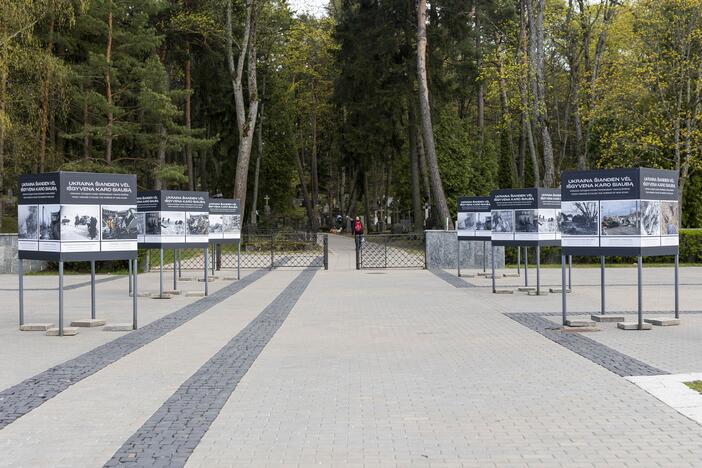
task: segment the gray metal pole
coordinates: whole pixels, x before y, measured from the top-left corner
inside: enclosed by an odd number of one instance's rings
[[[561,255],[561,264],[562,270],[561,274],[562,286],[561,292],[562,296],[562,323],[564,327],[566,325],[567,315],[567,292],[565,288],[566,279],[566,275],[565,266],[566,262],[565,255]]]
[[[240,278],[240,259],[241,245],[241,241],[240,239],[237,243],[237,280],[241,279]]]
[[[491,263],[492,267],[492,293],[496,293],[495,269],[495,257],[494,253],[495,247],[491,242],[492,259]]]
[[[679,319],[679,254],[675,254],[675,266],[674,277],[675,289],[674,293],[675,297],[674,310],[676,319]]]
[[[133,264],[131,260],[128,263],[128,282],[129,282],[128,286],[129,294],[131,295],[133,290],[132,287],[132,270]]]
[[[528,287],[528,247],[524,247],[524,271],[525,275],[524,280],[525,278],[525,284],[524,282],[525,287]]]
[[[63,296],[64,288],[64,262],[60,260],[58,264],[59,270],[59,337],[64,335],[63,325],[64,301],[64,294]]]
[[[572,255],[568,255],[568,290],[572,290]]]
[[[163,260],[164,262],[163,255],[163,249],[161,246],[160,251],[160,265],[159,263],[160,268],[159,285],[160,297],[162,298],[164,294],[163,291]]]
[[[483,271],[485,274],[486,270],[487,259],[486,254],[486,243],[487,242],[483,241]]]
[[[178,252],[176,252],[178,261],[178,278],[182,278],[182,263],[179,255]]]
[[[91,319],[96,319],[96,294],[95,271],[95,261],[91,261],[91,315]]]
[[[208,294],[208,255],[209,249],[206,247],[204,250],[204,287],[205,291],[204,292],[206,297]]]
[[[600,260],[600,265],[601,273],[600,271],[601,282],[600,287],[601,291],[601,315],[605,315],[605,257],[601,255]]]
[[[459,238],[457,241],[457,273],[458,277],[461,277],[461,273],[460,256],[460,250],[461,242]]]
[[[177,257],[176,259],[177,254],[177,250],[173,248],[173,290],[175,291],[177,288],[177,270],[176,272],[177,266]]]
[[[133,330],[136,330],[138,326],[137,316],[138,308],[138,303],[137,296],[138,298],[137,287],[138,265],[138,259],[134,259],[134,263],[133,286]]]
[[[521,275],[521,247],[517,247],[517,271],[518,275]]]
[[[19,324],[20,326],[24,325],[24,297],[23,264],[23,259],[19,257],[18,262],[18,270],[19,292]]]
[[[642,256],[638,256],[638,265],[637,269],[638,277],[638,328],[640,331],[643,327],[643,308],[642,303],[643,299],[642,294],[642,271],[643,267],[642,260]]]
[[[536,249],[536,294],[537,296],[541,295],[541,246],[537,244]]]

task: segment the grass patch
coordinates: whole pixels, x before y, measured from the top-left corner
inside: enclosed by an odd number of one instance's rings
[[[698,381],[686,382],[685,381],[685,385],[694,390],[700,393],[702,393],[702,380],[696,380]]]

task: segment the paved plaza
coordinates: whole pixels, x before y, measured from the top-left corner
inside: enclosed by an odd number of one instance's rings
[[[702,376],[702,268],[681,267],[681,325],[642,331],[620,331],[614,323],[603,323],[593,332],[560,331],[561,295],[491,294],[491,279],[475,276],[457,278],[455,270],[356,270],[352,239],[330,235],[329,270],[292,268],[243,271],[239,282],[219,276],[204,299],[183,294],[203,289],[201,281],[180,281],[181,294],[165,301],[139,296],[139,330],[130,332],[106,332],[101,327],[85,328],[73,337],[48,337],[42,332],[18,332],[17,276],[0,277],[0,466],[93,467],[100,466],[251,467],[266,466],[418,467],[497,466],[702,466],[702,398],[680,382]],[[97,316],[113,324],[132,321],[127,277],[99,275]],[[55,275],[26,276],[26,322],[57,322],[57,295]],[[649,266],[644,269],[646,317],[673,316],[673,269]],[[586,318],[600,308],[599,268],[575,268],[568,305],[573,318]],[[608,268],[606,309],[633,318],[636,307],[636,268]],[[86,275],[66,276],[66,323],[90,317],[90,289]],[[560,269],[544,268],[541,273],[542,288],[560,287]],[[158,291],[157,273],[139,274],[139,292]],[[498,277],[498,288],[523,286],[523,277]],[[529,283],[536,284],[535,271],[529,270]]]

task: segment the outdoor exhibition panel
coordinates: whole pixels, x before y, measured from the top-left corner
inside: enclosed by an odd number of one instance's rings
[[[457,224],[456,222],[458,240],[466,240],[487,241],[491,241],[491,210],[489,197],[475,196],[465,196],[457,198]]]
[[[20,258],[51,261],[85,261],[131,259],[136,258],[138,226],[136,214],[136,175],[94,173],[57,172],[19,176],[18,222],[18,249]]]
[[[240,199],[211,198],[209,201],[209,240],[212,245],[213,253],[212,269],[214,273],[216,263],[217,269],[221,268],[221,261],[222,253],[221,244],[237,244],[237,279],[240,279],[240,262],[241,218]]]
[[[96,320],[95,261],[128,260],[130,269],[136,271],[138,233],[136,176],[121,174],[64,172],[22,175],[19,179],[18,217],[19,315],[20,329],[24,329],[24,293],[23,260],[28,259],[58,262],[59,282],[59,318],[58,335],[64,336],[63,318],[64,262],[77,261],[88,261],[91,266],[91,320],[76,321],[83,326],[94,326],[105,322]],[[136,275],[130,275],[130,290],[134,291],[132,328],[137,329]]]
[[[675,319],[679,318],[679,239],[680,213],[677,171],[645,168],[633,168],[566,172],[561,174],[562,204],[559,225],[562,235],[562,265],[565,272],[565,255],[599,256],[601,260],[601,310],[599,316],[593,315],[593,319],[602,321],[605,313],[605,256],[624,256],[637,257],[638,289],[638,329],[643,329],[642,282],[643,257],[670,255],[674,257]],[[564,293],[562,301],[563,323],[566,324],[566,298]]]
[[[208,192],[163,190],[138,192],[137,203],[140,229],[139,236],[139,247],[146,248],[186,248],[207,247],[209,240],[209,197]]]

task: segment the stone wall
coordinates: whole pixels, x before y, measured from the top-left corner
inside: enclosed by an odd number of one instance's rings
[[[0,233],[0,274],[5,273],[17,273],[18,259],[17,242],[18,238],[17,234],[6,234]],[[24,260],[24,271],[27,272],[44,270],[47,266],[47,262],[31,260]]]
[[[427,266],[429,269],[440,268],[446,269],[457,268],[457,253],[458,243],[456,231],[437,231],[425,231],[426,239],[426,254]],[[461,255],[461,268],[469,269],[474,268],[483,268],[484,252],[487,269],[491,269],[491,247],[490,242],[486,242],[485,251],[483,249],[483,241],[461,241],[460,251]],[[504,247],[495,247],[495,260],[496,268],[503,268],[505,259],[504,254]]]

